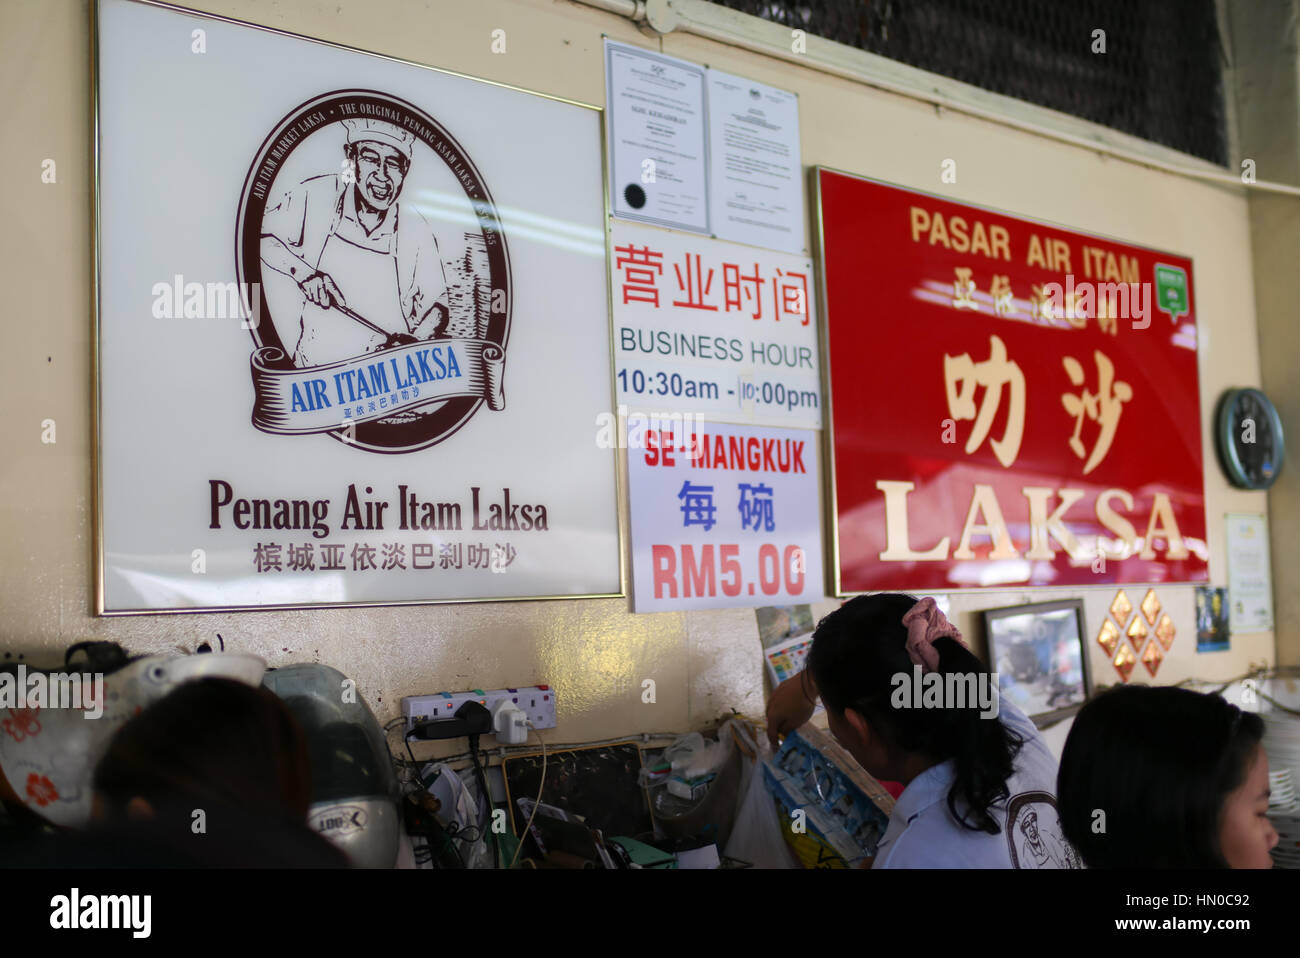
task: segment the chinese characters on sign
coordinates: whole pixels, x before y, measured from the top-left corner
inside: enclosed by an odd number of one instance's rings
[[[743,422],[818,428],[821,424],[821,387],[811,263],[803,258],[614,221],[612,277],[617,384],[620,402]]]
[[[1001,439],[990,439],[989,444],[999,462],[1007,468],[1016,462],[1024,432],[1026,407],[1025,376],[1020,366],[1008,358],[1003,340],[990,334],[990,357],[975,364],[967,352],[959,356],[944,355],[944,377],[948,412],[954,423],[969,420],[973,422],[964,450],[968,455],[979,449],[988,435],[1005,392],[1007,396],[1006,427]],[[1104,459],[1114,439],[1124,403],[1132,398],[1132,390],[1128,383],[1115,381],[1113,364],[1106,355],[1097,350],[1094,354],[1099,392],[1061,393],[1061,405],[1074,419],[1074,431],[1069,440],[1069,448],[1081,459],[1088,459],[1082,474],[1087,475]],[[1067,355],[1061,361],[1072,385],[1078,387],[1085,385],[1085,370],[1075,357]],[[1095,443],[1089,452],[1080,438],[1085,418],[1100,425]],[[977,386],[984,389],[978,410],[973,397]]]
[[[354,544],[350,549],[343,544],[258,542],[253,549],[253,567],[257,573],[290,572],[366,571],[456,569],[479,569],[502,572],[514,561],[518,551],[509,543],[411,542],[409,565],[407,558],[407,544],[398,541],[381,543],[378,547],[368,542]]]
[[[647,437],[644,450],[629,450],[635,612],[754,606],[820,600],[823,590],[816,434],[808,431],[708,424],[688,433],[663,432]]]
[[[1207,576],[1192,266],[1187,259],[1066,230],[823,169],[817,172],[822,220],[831,393],[838,592],[1171,581],[1204,582]],[[868,376],[859,373],[864,355],[876,357]]]

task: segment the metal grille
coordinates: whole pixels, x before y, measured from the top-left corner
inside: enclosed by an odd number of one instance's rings
[[[715,0],[722,5],[966,83],[1092,121],[1224,165],[1227,161],[1222,75],[1223,54],[1213,0],[829,0]],[[1094,30],[1105,30],[1105,53],[1093,53]]]

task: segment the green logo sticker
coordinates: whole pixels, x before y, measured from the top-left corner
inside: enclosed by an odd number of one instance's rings
[[[1175,322],[1182,316],[1190,313],[1186,272],[1179,267],[1156,263],[1155,267],[1157,308],[1169,314],[1171,321]]]

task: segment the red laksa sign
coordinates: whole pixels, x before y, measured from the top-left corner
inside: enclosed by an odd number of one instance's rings
[[[935,591],[981,587],[1208,581],[1192,263],[1187,259],[820,168],[817,172],[831,415],[827,435],[832,458],[834,581],[836,594],[898,589]]]

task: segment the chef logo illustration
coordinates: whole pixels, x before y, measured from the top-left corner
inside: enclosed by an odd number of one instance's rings
[[[509,260],[503,231],[485,184],[465,151],[438,122],[409,103],[374,91],[349,91],[324,95],[293,110],[264,141],[245,183],[236,238],[241,287],[260,290],[259,310],[249,324],[255,346],[251,361],[254,394],[253,425],[267,432],[289,435],[326,434],[371,452],[406,453],[438,444],[464,426],[484,404],[494,412],[504,408],[503,376],[510,321]]]
[[[1055,799],[1049,793],[1036,791],[1018,794],[1008,804],[1006,832],[1013,867],[1033,869],[1046,868],[1080,868],[1081,864],[1077,853],[1062,834]]]

